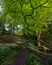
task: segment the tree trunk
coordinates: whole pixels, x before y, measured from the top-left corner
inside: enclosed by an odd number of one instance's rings
[[[38,47],[42,46],[41,45],[40,39],[41,37],[41,31],[40,31],[37,36],[38,40]]]
[[[40,38],[38,36],[38,47],[42,46],[41,45],[40,42]]]

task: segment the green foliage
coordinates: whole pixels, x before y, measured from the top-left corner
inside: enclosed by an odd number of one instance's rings
[[[0,65],[7,65],[8,63],[9,62],[15,57],[16,53],[17,52],[13,49],[7,46],[5,48],[5,45],[0,45],[0,46],[4,46],[2,47],[0,47]]]
[[[31,0],[23,0],[23,3],[27,3]]]
[[[29,27],[31,25],[32,27],[35,23],[34,19],[30,16],[26,16],[26,20],[27,20]],[[33,23],[32,24],[32,22],[33,22]]]
[[[33,45],[35,44],[29,43],[27,47],[27,49],[31,52],[35,54],[35,53],[38,54],[45,56],[49,56],[52,57],[52,53],[43,52],[36,49],[36,46]]]
[[[48,27],[48,31],[47,32],[42,34],[42,39],[46,42],[48,47],[51,49],[52,49],[52,23],[51,21]]]
[[[12,0],[14,1],[10,0],[9,1],[7,0],[8,1],[4,0],[3,5],[3,7],[6,12],[6,13],[10,14],[11,17],[14,18],[15,22],[17,19],[18,24],[20,24],[20,23],[24,25],[26,25],[25,21],[26,19],[26,21],[29,25],[30,29],[32,29],[34,32],[36,31],[40,31],[38,30],[42,31],[43,30],[44,31],[46,27],[47,29],[47,24],[46,20],[48,15],[46,14],[49,13],[49,9],[51,12],[51,7],[50,9],[46,7],[50,6],[48,5],[50,4],[51,6],[50,2],[51,0],[50,1],[46,1],[42,0],[43,1],[39,0],[38,1],[36,0],[30,0],[32,1],[28,0]],[[14,24],[13,22],[12,26]],[[30,26],[33,25],[32,27]],[[25,15],[25,19],[24,18]],[[35,29],[35,31],[33,30]],[[26,15],[27,15],[27,16],[26,17]],[[15,21],[15,19],[16,19],[16,20]],[[40,25],[41,25],[41,26],[40,27]],[[44,27],[45,27],[45,28],[44,29]],[[41,28],[41,29],[40,30],[40,28]]]
[[[24,65],[42,65],[39,57],[30,55],[26,57],[28,58],[25,59],[25,61]]]
[[[30,3],[26,4],[23,4],[22,7],[22,11],[24,14],[25,15],[31,15],[32,13],[32,9]]]
[[[41,37],[42,32],[47,31],[48,27],[48,22],[46,21],[51,20],[52,20],[52,6],[51,8],[52,4],[51,0],[6,0],[8,1],[4,0],[4,3],[3,1],[2,6],[4,10],[3,10],[5,14],[6,12],[6,20],[10,20],[10,22],[9,22],[11,27],[14,28],[16,25],[16,28],[18,24],[24,25],[23,26],[23,28],[24,29],[20,30],[24,32],[21,34],[25,34],[29,33],[29,32],[34,34],[38,36],[36,37],[39,38],[39,36]],[[40,33],[41,31],[41,35]],[[40,40],[41,39],[39,39],[39,40]]]

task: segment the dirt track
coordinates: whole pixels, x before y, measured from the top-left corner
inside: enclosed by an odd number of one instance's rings
[[[22,49],[21,48],[22,52],[18,54],[12,62],[7,65],[24,65],[25,58],[29,55],[32,55],[31,51],[30,53],[27,49],[22,48],[24,49]],[[33,54],[33,55],[36,55],[40,57],[41,59],[42,65],[51,65],[46,63],[47,62],[48,62],[52,61],[52,57],[47,57],[37,54]]]

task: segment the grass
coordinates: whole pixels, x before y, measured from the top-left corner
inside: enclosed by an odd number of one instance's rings
[[[16,56],[17,52],[16,51],[16,47],[12,46],[14,47],[7,46],[3,44],[0,44],[0,65],[6,65],[10,62],[11,62],[12,59]]]

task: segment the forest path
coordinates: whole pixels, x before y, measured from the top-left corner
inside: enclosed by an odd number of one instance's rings
[[[52,65],[47,63],[47,62],[51,62],[52,64],[52,57],[45,56],[38,54],[34,54],[30,52],[25,48],[22,48],[20,53],[16,55],[17,56],[13,59],[14,60],[7,65],[24,65],[25,58],[29,55],[39,56],[41,59],[42,65]]]
[[[22,49],[22,52],[16,55],[16,56],[12,62],[7,65],[24,65],[25,58],[29,55],[32,54],[25,49]]]

